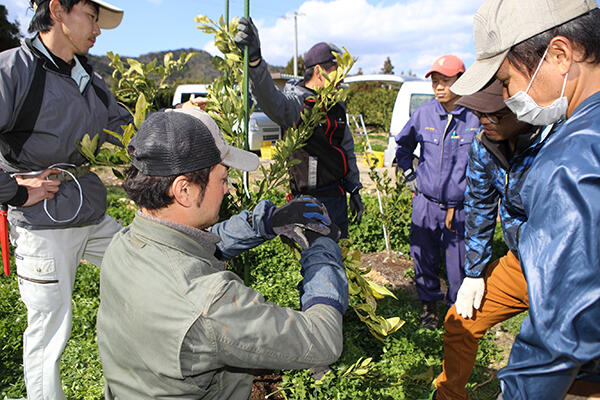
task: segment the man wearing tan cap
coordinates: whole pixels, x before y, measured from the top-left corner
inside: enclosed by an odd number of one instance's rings
[[[28,30],[36,36],[24,40],[20,47],[0,53],[0,202],[8,204],[12,241],[15,246],[15,260],[21,298],[27,307],[28,325],[24,333],[23,348],[24,375],[28,399],[65,399],[60,377],[60,359],[71,333],[72,319],[71,296],[77,268],[82,258],[99,266],[106,246],[120,227],[106,212],[106,191],[98,177],[90,171],[76,145],[85,134],[98,135],[99,144],[108,141],[120,144],[103,129],[117,131],[132,120],[131,115],[117,104],[107,86],[88,64],[84,56],[94,44],[101,28],[112,29],[120,23],[124,11],[102,1],[72,0],[31,0],[35,12]]]
[[[574,382],[600,382],[600,336],[600,189],[600,13],[595,0],[487,0],[474,17],[476,62],[451,88],[456,94],[467,95],[477,91],[495,76],[503,83],[505,102],[520,120],[536,125],[556,124],[551,134],[542,135],[543,145],[520,191],[528,221],[519,230],[518,250],[522,269],[528,284],[530,310],[514,343],[508,365],[498,375],[502,383],[502,394],[505,399],[562,399]]]

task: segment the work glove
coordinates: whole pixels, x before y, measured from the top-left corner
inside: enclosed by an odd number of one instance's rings
[[[457,313],[464,318],[472,318],[474,309],[479,309],[485,292],[485,283],[484,278],[478,278],[466,277],[460,287],[457,295],[457,299],[455,304]]]
[[[360,224],[364,210],[364,205],[361,197],[357,190],[356,192],[350,195],[349,205],[351,214],[357,224]]]
[[[260,43],[258,32],[251,18],[241,17],[238,23],[238,31],[234,39],[235,44],[243,51],[245,46],[248,46],[249,60],[251,62],[255,62],[261,58]]]
[[[416,173],[412,169],[408,169],[403,172],[403,175],[405,180],[405,184],[410,191],[415,194],[417,194],[417,184]]]
[[[307,249],[315,239],[322,236],[326,236],[331,238],[337,242],[341,234],[340,229],[331,220],[324,205],[312,196],[301,196],[294,199],[285,205],[275,209],[270,218],[270,228],[275,234],[284,236],[299,244],[302,249]]]

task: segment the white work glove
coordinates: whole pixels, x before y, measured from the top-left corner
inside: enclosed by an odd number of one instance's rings
[[[478,278],[466,277],[460,287],[457,295],[457,299],[455,304],[457,313],[464,318],[471,318],[473,315],[473,309],[479,309],[485,290],[485,283],[484,278]]]

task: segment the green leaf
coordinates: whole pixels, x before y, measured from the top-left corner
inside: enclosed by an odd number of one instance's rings
[[[382,297],[379,298],[383,298],[383,296],[388,296],[392,297],[397,300],[397,298],[390,290],[383,286],[371,281],[367,280],[368,283],[374,293],[376,293]]]
[[[143,122],[145,119],[146,115],[146,111],[149,105],[147,103],[145,95],[142,92],[138,97],[135,108],[134,121],[135,126],[140,127]]]

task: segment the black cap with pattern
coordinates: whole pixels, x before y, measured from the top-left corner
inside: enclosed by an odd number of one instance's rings
[[[131,163],[144,174],[151,176],[165,176],[180,175],[210,167],[219,163],[237,169],[248,171],[258,168],[258,157],[254,154],[228,145],[214,120],[204,111],[183,108],[153,113],[144,121],[128,146],[128,151],[132,159]]]

